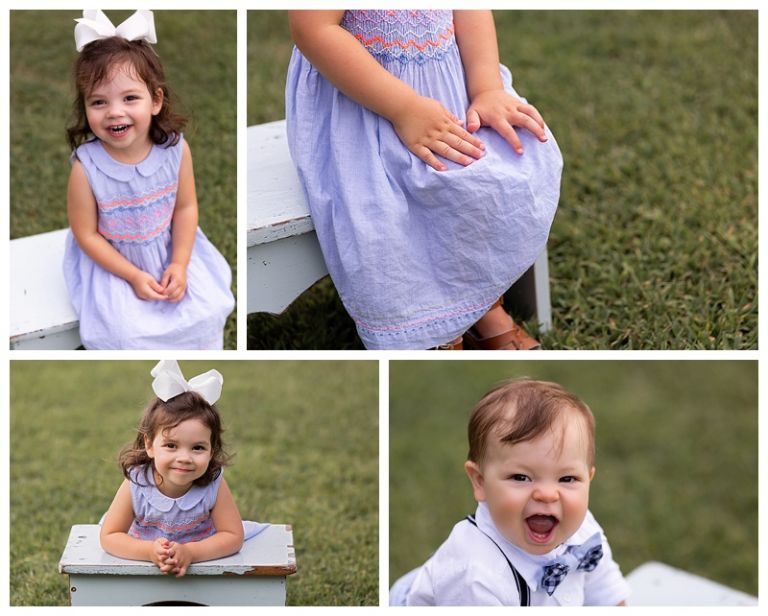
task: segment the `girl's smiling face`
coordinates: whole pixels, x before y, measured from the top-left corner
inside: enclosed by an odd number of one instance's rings
[[[151,145],[149,134],[152,118],[160,112],[163,100],[162,89],[151,95],[146,83],[137,77],[130,64],[124,63],[114,68],[108,78],[96,84],[91,92],[85,98],[85,108],[87,120],[92,132],[103,144],[108,153],[118,161],[133,164],[140,162],[148,155]]]
[[[548,553],[576,532],[582,523],[587,512],[590,483],[595,469],[588,464],[588,437],[581,418],[574,413],[566,413],[552,428],[535,439],[510,445],[502,442],[497,436],[491,435],[484,460],[479,464],[469,460],[464,466],[472,483],[476,500],[486,502],[493,521],[500,533],[510,542],[529,553],[538,555]]]
[[[178,498],[188,491],[194,481],[202,476],[206,471],[212,455],[211,440],[211,431],[204,423],[197,419],[189,419],[171,428],[160,430],[151,441],[145,437],[146,452],[153,460],[156,473],[163,479],[155,482],[162,493],[172,498]]]

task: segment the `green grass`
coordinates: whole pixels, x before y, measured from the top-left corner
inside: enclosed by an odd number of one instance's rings
[[[597,418],[597,471],[591,489],[590,507],[609,538],[615,558],[625,574],[648,560],[657,560],[756,595],[758,587],[757,362],[744,361],[579,361],[515,362],[457,361],[445,362],[390,362],[390,581],[424,562],[448,535],[453,525],[475,508],[469,483],[462,469],[467,451],[466,429],[469,412],[485,391],[504,378],[523,376],[557,381],[587,402]]]
[[[292,524],[299,572],[288,579],[288,605],[378,605],[378,363],[354,361],[325,362],[187,361],[181,364],[187,378],[214,367],[224,374],[225,384],[219,407],[226,431],[224,437],[229,451],[235,453],[234,464],[225,472],[243,518]],[[97,522],[110,503],[122,477],[115,461],[119,447],[133,439],[138,419],[151,394],[150,361],[92,362],[11,362],[10,605],[65,605],[68,601],[66,577],[56,571],[71,525]]]
[[[75,93],[71,80],[72,65],[76,56],[73,33],[75,19],[83,14],[77,11],[10,11],[10,143],[11,151],[10,188],[11,202],[10,235],[15,238],[67,227],[66,192],[69,169],[69,151],[65,134]],[[192,118],[184,134],[193,153],[201,228],[226,258],[233,270],[233,289],[236,293],[236,17],[235,11],[156,11],[155,18],[158,42],[155,48],[162,59],[171,90],[180,102],[180,109]],[[233,312],[225,327],[225,348],[236,349],[236,320]],[[113,23],[121,23],[132,11],[106,11]]]
[[[756,349],[757,341],[757,11],[495,11],[501,57],[514,73],[516,89],[540,109],[556,136],[565,160],[560,206],[548,243],[554,329],[541,338],[546,349]],[[340,303],[327,300],[333,287],[326,281],[297,302],[294,310],[280,318],[254,314],[248,320],[249,348],[361,348]],[[284,76],[291,49],[285,13],[259,10],[248,16],[248,125],[284,118]]]

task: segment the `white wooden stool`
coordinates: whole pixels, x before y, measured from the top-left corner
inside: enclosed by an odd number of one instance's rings
[[[247,313],[262,312],[280,314],[310,286],[328,274],[310,216],[288,148],[285,124],[284,120],[248,127],[247,247],[248,271]],[[551,316],[547,254],[546,247],[535,263],[515,284],[506,296],[512,311],[526,318],[536,315],[541,332],[551,329]]]
[[[101,548],[99,540],[99,525],[74,525],[59,564],[59,572],[69,574],[70,597],[71,605],[111,605],[191,604],[206,605],[285,605],[286,591],[286,576],[296,573],[296,563],[291,526],[287,525],[273,525],[245,543],[240,552],[225,558],[191,564],[185,576],[179,578],[163,574],[150,562],[121,559],[108,554]]]
[[[672,606],[737,606],[758,605],[757,598],[718,583],[659,562],[650,561],[640,566],[626,576],[632,591],[628,604],[634,606],[664,605]]]
[[[10,349],[74,349],[81,345],[78,319],[70,302],[63,275],[62,266],[67,228],[55,231],[12,240],[10,246],[11,283],[10,288]]]

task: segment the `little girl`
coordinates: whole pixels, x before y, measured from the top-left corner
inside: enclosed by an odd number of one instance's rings
[[[270,525],[241,520],[237,507],[223,475],[223,467],[229,463],[223,448],[221,420],[214,405],[220,396],[223,380],[222,375],[213,369],[186,382],[176,361],[160,361],[151,372],[156,399],[149,404],[141,420],[135,442],[121,450],[119,460],[125,478],[102,522],[100,538],[103,550],[121,558],[152,561],[163,572],[183,576],[191,563],[223,557],[239,551],[244,541],[256,535]]]
[[[181,133],[186,119],[174,113],[161,62],[149,43],[156,43],[152,11],[138,11],[116,29],[101,11],[85,11],[75,29],[76,48],[80,53],[73,69],[77,93],[74,125],[68,128],[69,143],[73,150],[68,192],[68,213],[70,225],[64,260],[64,273],[72,303],[79,318],[82,344],[88,349],[221,349],[225,321],[234,306],[229,265],[198,227],[198,209],[190,149]]]
[[[370,349],[462,348],[462,341],[475,348],[533,348],[537,343],[514,324],[497,300],[532,263],[544,248],[558,201],[562,158],[538,111],[515,93],[507,67],[500,66],[491,11],[448,11],[372,10],[368,11],[292,11],[290,21],[295,44],[286,85],[286,109],[289,145],[309,206],[328,269],[364,344]]]

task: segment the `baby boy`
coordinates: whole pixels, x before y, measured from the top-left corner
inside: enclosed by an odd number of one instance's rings
[[[456,524],[448,538],[414,576],[405,596],[406,605],[551,605],[568,606],[591,605],[623,605],[630,591],[612,555],[603,531],[588,510],[589,488],[595,472],[595,420],[587,404],[555,383],[518,379],[505,382],[486,394],[473,410],[468,428],[469,454],[465,466],[478,506],[475,514]]]

